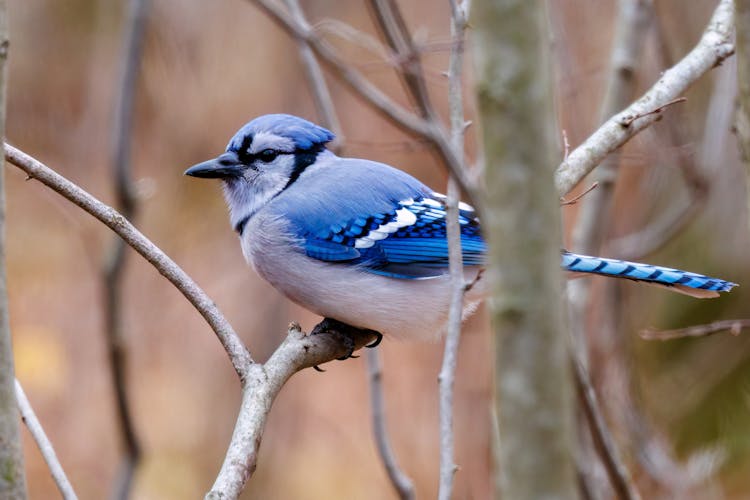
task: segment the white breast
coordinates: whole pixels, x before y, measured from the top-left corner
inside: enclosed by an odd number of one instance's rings
[[[298,242],[290,236],[284,221],[259,212],[248,224],[241,240],[244,256],[259,275],[291,300],[317,314],[335,319],[357,327],[372,329],[389,336],[411,339],[434,339],[443,334],[448,313],[450,297],[449,276],[444,276],[423,280],[396,279],[370,273],[346,264],[328,263],[307,257]],[[467,295],[464,317],[472,312],[484,295],[485,283],[481,278]],[[467,280],[473,280],[479,271],[477,267],[466,269]]]

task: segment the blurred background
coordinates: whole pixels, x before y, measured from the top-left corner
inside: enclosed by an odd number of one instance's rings
[[[142,62],[137,81],[131,162],[138,192],[137,226],[184,268],[218,304],[259,360],[267,359],[293,319],[309,330],[320,319],[287,301],[247,268],[228,220],[219,185],[184,177],[184,168],[219,154],[235,130],[257,114],[284,112],[318,120],[294,42],[251,3],[234,0],[152,0],[148,13]],[[723,333],[703,338],[659,342],[642,340],[637,333],[647,326],[666,329],[750,316],[747,285],[713,301],[701,301],[628,282],[607,288],[595,277],[587,326],[601,337],[591,338],[591,370],[606,414],[642,494],[648,499],[674,495],[674,482],[684,486],[684,498],[744,498],[750,490],[750,336]],[[105,498],[116,478],[121,448],[105,341],[100,268],[112,238],[109,230],[66,201],[10,166],[8,173],[8,257],[11,316],[17,372],[80,498]],[[750,282],[745,175],[732,129],[736,84],[733,58],[689,90],[687,102],[670,107],[661,121],[626,146],[621,157],[621,176],[603,254],[694,270],[744,284]],[[128,250],[123,308],[128,354],[126,383],[144,458],[135,476],[133,499],[199,498],[211,486],[226,451],[239,403],[239,382],[219,343],[196,310],[146,262]],[[127,3],[90,0],[9,0],[11,37],[7,141],[53,168],[105,202],[114,203],[112,167],[113,122]],[[364,358],[326,364],[324,374],[306,370],[292,377],[273,407],[265,432],[257,470],[242,498],[285,499],[380,499],[394,496],[372,440]],[[609,62],[616,1],[562,0],[549,3],[559,125],[574,148],[596,128]],[[437,377],[442,357],[442,343],[415,344],[386,339],[381,346],[390,437],[402,469],[414,479],[419,498],[435,497],[438,481]],[[488,499],[492,492],[489,401],[491,390],[490,328],[483,308],[466,323],[458,363],[455,404],[457,464],[455,499]],[[424,144],[400,133],[332,78],[328,78],[345,136],[342,155],[369,158],[400,167],[442,192],[447,175]],[[657,0],[637,74],[639,94],[696,43],[716,3],[712,1]],[[302,4],[312,23],[335,19],[366,33],[368,38],[324,21],[324,35],[363,73],[405,106],[409,103],[391,67],[367,48],[378,38],[364,2],[308,0]],[[446,68],[450,43],[448,2],[411,1],[400,4],[420,47],[432,96],[446,117]],[[30,498],[55,498],[57,491],[33,442],[24,435]],[[653,249],[648,235],[621,239],[698,202],[679,234]],[[563,208],[567,246],[576,220],[577,206]],[[469,160],[476,161],[475,126],[466,141]],[[597,307],[601,297],[614,293],[615,310]],[[467,118],[475,116],[469,84]],[[470,60],[465,81],[472,82]]]

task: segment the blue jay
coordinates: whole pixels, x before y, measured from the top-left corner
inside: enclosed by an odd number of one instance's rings
[[[243,254],[255,271],[289,299],[323,317],[395,337],[433,339],[443,331],[447,318],[450,293],[444,198],[408,174],[387,165],[368,160],[339,157],[325,147],[335,136],[328,130],[296,116],[271,113],[251,120],[232,137],[223,155],[189,168],[184,174],[196,177],[221,179],[232,226],[239,235]],[[735,283],[670,268],[562,252],[562,267],[569,272],[597,274],[647,282],[698,297],[713,297],[732,288]],[[474,210],[462,202],[458,208],[466,282],[475,282],[466,295],[464,316],[470,314],[488,291],[481,274],[486,248]]]

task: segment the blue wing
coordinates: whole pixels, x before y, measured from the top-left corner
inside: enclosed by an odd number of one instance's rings
[[[285,196],[279,196],[278,207],[293,223],[307,255],[318,260],[358,266],[365,271],[401,279],[423,279],[445,275],[448,267],[448,250],[445,223],[444,197],[432,191],[411,176],[386,165],[362,160],[337,159],[334,164],[311,172],[305,179],[305,191],[291,192]],[[461,204],[459,219],[461,230],[462,251],[465,265],[481,265],[484,260],[485,246],[474,211],[467,205]],[[335,183],[331,183],[333,168],[336,172]]]
[[[436,277],[445,274],[448,267],[448,247],[446,233],[446,214],[441,196],[435,193],[429,196],[413,199],[402,200],[394,205],[390,211],[368,216],[361,216],[348,221],[343,225],[335,225],[326,232],[307,239],[305,248],[308,256],[329,261],[348,261],[370,272],[396,278],[411,279]],[[468,206],[459,213],[463,261],[465,265],[480,265],[484,262],[485,244],[480,234],[478,221]],[[332,244],[338,247],[336,251],[331,251]]]

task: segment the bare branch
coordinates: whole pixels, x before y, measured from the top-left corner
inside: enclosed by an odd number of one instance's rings
[[[680,329],[664,330],[658,330],[650,328],[645,329],[640,332],[641,338],[648,340],[669,340],[690,337],[702,337],[725,331],[729,331],[732,335],[736,336],[740,334],[743,329],[750,328],[750,319],[737,319],[733,320],[727,320],[717,321],[709,324],[692,326]]]
[[[636,500],[641,498],[633,481],[621,457],[614,438],[611,434],[601,411],[597,396],[587,371],[583,364],[574,359],[573,366],[577,391],[585,414],[592,437],[614,489],[620,499],[631,500]]]
[[[55,451],[35,413],[19,381],[15,379],[15,393],[19,411],[22,419],[36,443],[59,490],[62,496],[66,500],[76,500],[77,496],[74,491],[56,455]]]
[[[635,135],[656,121],[659,115],[642,115],[680,96],[705,73],[719,65],[735,51],[732,39],[734,25],[732,0],[721,0],[718,5],[701,39],[694,49],[675,65],[664,73],[657,83],[639,99],[624,110],[612,117],[577,148],[571,152],[567,159],[557,169],[554,177],[559,195],[566,195],[587,174],[593,169],[610,153],[624,144]],[[624,116],[644,116],[626,127],[621,124]]]
[[[99,220],[116,233],[149,262],[183,294],[187,299],[201,314],[214,331],[225,349],[235,370],[243,382],[246,378],[249,368],[253,362],[251,355],[229,323],[220,312],[214,303],[182,269],[119,213],[111,207],[98,200],[78,186],[27,154],[6,143],[5,156],[6,160],[23,170],[28,176],[37,180],[60,194]]]
[[[373,332],[351,328],[344,332],[324,325],[325,320],[309,335],[302,332],[297,324],[291,324],[286,338],[265,364],[254,364],[249,367],[245,381],[240,411],[225,459],[217,478],[206,498],[214,500],[233,498],[237,498],[247,480],[255,470],[262,432],[272,404],[285,382],[297,371],[348,355],[352,351],[360,348],[373,340]]]
[[[561,196],[560,201],[561,206],[568,206],[573,205],[577,203],[585,196],[592,191],[597,188],[599,184],[598,182],[594,182],[585,190],[571,199],[567,200]]]
[[[735,105],[734,73],[731,60],[727,68],[717,74],[713,82],[713,87],[707,110],[699,160],[689,160],[678,154],[678,164],[690,198],[681,207],[669,210],[655,218],[650,224],[634,234],[629,234],[608,243],[612,253],[628,259],[639,259],[660,249],[687,228],[697,215],[701,213],[708,198],[711,176],[709,172],[712,165],[722,165],[727,152],[725,131],[731,127],[732,115]],[[677,126],[666,127],[672,144],[681,144]]]
[[[412,100],[415,104],[421,116],[428,121],[436,120],[436,114],[432,106],[427,89],[420,59],[420,54],[415,45],[397,3],[393,0],[369,0],[368,5],[373,16],[390,49],[394,54],[394,58],[399,67],[398,75],[404,83]]]
[[[124,240],[114,235],[110,249],[103,262],[101,271],[104,294],[105,337],[108,345],[112,382],[115,395],[117,416],[124,447],[124,451],[113,490],[113,498],[126,499],[129,495],[135,468],[140,459],[140,446],[129,407],[125,372],[127,361],[126,337],[121,320],[122,292],[122,280],[126,256]],[[136,189],[131,177],[130,149],[137,77],[141,58],[148,5],[148,0],[131,0],[128,4],[128,12],[121,58],[122,64],[114,116],[113,137],[114,146],[113,151],[114,185],[118,208],[125,219],[133,220],[137,203]]]
[[[336,112],[330,92],[319,64],[312,50],[307,43],[302,40],[297,40],[299,54],[302,62],[319,116],[323,125],[335,134],[335,139],[329,146],[335,152],[339,150],[344,141],[342,128]],[[290,13],[298,24],[309,28],[298,0],[284,0]]]
[[[374,36],[369,33],[362,31],[339,19],[325,18],[316,22],[313,26],[313,31],[319,35],[328,35],[339,38],[365,50],[371,53],[378,61],[377,63],[359,62],[360,67],[373,64],[393,66],[393,61],[390,61],[388,56],[389,52],[385,46]]]
[[[386,421],[382,385],[382,371],[379,352],[376,348],[367,351],[368,368],[374,437],[381,459],[385,465],[386,471],[398,495],[401,500],[413,500],[415,496],[414,486],[411,480],[399,467],[394,453],[389,442]]]
[[[403,130],[409,133],[426,139],[434,146],[442,161],[455,177],[464,191],[471,200],[476,200],[474,183],[462,168],[462,163],[457,152],[452,148],[448,134],[439,121],[422,119],[406,110],[395,102],[339,56],[337,52],[320,38],[313,30],[299,23],[272,0],[251,0],[283,29],[296,39],[306,42],[324,64],[359,96],[382,115]]]
[[[453,495],[453,481],[457,467],[455,463],[453,419],[453,390],[460,337],[464,294],[467,289],[464,279],[461,238],[461,231],[459,223],[459,187],[454,177],[449,177],[446,195],[446,226],[449,254],[449,269],[451,288],[451,298],[443,360],[439,375],[440,409],[440,474],[438,500],[450,500]],[[463,160],[465,126],[462,83],[466,22],[466,12],[461,7],[452,5],[451,28],[451,36],[453,40],[449,61],[448,78],[449,82],[448,97],[450,115],[452,148],[456,151],[460,151]]]

